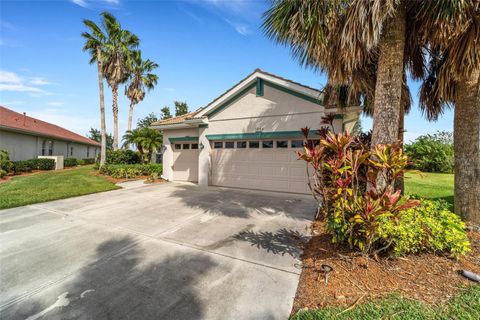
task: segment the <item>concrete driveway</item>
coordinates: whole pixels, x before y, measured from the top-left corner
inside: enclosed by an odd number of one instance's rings
[[[315,204],[308,196],[214,188],[202,189],[195,186],[168,183],[114,191],[5,210],[0,211],[0,319],[286,319],[289,315],[300,274],[299,259],[301,242],[306,240],[307,228],[315,210]]]

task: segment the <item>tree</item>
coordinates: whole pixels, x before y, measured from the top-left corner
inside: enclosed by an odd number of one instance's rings
[[[124,142],[124,146],[131,144],[135,145],[138,151],[141,155],[144,163],[147,163],[151,160],[153,152],[159,148],[162,144],[163,139],[162,135],[159,131],[155,129],[145,128],[138,128],[131,131],[127,131],[123,138]]]
[[[152,73],[151,72],[159,66],[151,60],[142,60],[141,53],[138,49],[138,51],[133,51],[131,61],[130,59],[128,83],[125,89],[125,93],[130,100],[130,106],[128,118],[128,127],[129,132],[132,129],[133,107],[144,99],[146,91],[152,90],[157,83],[158,76]]]
[[[130,60],[132,59],[132,50],[139,45],[139,41],[138,37],[127,30],[122,29],[120,24],[114,16],[107,12],[103,12],[103,25],[106,32],[106,39],[104,49],[104,74],[108,84],[112,91],[112,109],[114,124],[114,142],[113,146],[114,150],[118,149],[118,89],[119,85],[126,82],[128,77],[128,72],[127,67],[131,64]]]
[[[169,107],[166,106],[161,109],[161,120],[164,120],[172,118],[172,115],[171,115]]]
[[[101,142],[101,131],[98,131],[100,130],[94,128],[90,128],[89,135],[88,133],[88,138],[98,142]],[[113,149],[113,138],[111,134],[107,133],[106,134],[106,146],[107,150]]]
[[[175,116],[180,116],[188,113],[188,106],[186,102],[174,101],[175,109]]]
[[[97,67],[99,90],[100,109],[101,121],[101,136],[100,141],[101,145],[100,162],[100,166],[104,166],[106,159],[107,140],[106,133],[105,110],[104,102],[103,71],[103,58],[102,53],[105,48],[107,38],[101,28],[96,25],[92,20],[84,20],[83,22],[90,32],[84,32],[80,35],[86,40],[82,51],[88,51],[90,55],[90,65],[97,61]]]
[[[152,125],[151,124],[159,120],[156,115],[156,114],[152,112],[143,118],[138,120],[137,123],[137,128],[148,128]]]
[[[454,155],[453,136],[451,132],[436,132],[438,133],[423,135],[419,137],[414,141],[405,145],[405,151],[414,168],[426,172],[453,173]]]

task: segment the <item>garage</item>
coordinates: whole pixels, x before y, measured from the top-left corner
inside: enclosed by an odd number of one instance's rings
[[[191,142],[187,141],[183,142],[174,143],[173,162],[172,168],[174,172],[174,179],[178,181],[183,181],[198,182],[198,142]]]
[[[277,191],[295,193],[310,193],[306,181],[306,169],[305,162],[298,160],[295,151],[302,147],[304,141],[292,139],[292,140],[283,139],[281,140],[255,140],[233,141],[212,141],[212,147],[211,184],[216,186],[233,187],[260,190]]]

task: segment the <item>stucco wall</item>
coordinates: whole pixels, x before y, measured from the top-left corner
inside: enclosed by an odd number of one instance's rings
[[[264,85],[264,96],[257,97],[254,87],[243,96],[219,112],[213,115],[209,120],[208,134],[240,133],[261,131],[265,132],[282,131],[295,131],[306,126],[313,128],[319,128],[321,118],[324,114],[324,107],[284,92]]]
[[[100,149],[99,147],[85,145],[83,144],[63,141],[50,138],[40,137],[15,132],[5,131],[1,130],[0,133],[0,149],[6,149],[9,153],[10,159],[14,161],[31,159],[43,154],[42,153],[42,146],[43,140],[53,140],[53,155],[61,155],[65,157],[74,157],[80,159],[87,158],[87,148],[90,147],[90,154],[89,158],[95,158],[95,149],[97,149],[97,155]],[[70,149],[73,145],[73,156],[70,155]]]

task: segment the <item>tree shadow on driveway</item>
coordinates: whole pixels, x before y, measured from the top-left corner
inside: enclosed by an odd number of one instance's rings
[[[53,319],[200,319],[205,317],[205,309],[200,298],[201,292],[197,292],[196,287],[204,275],[217,265],[209,256],[197,254],[181,254],[167,255],[155,261],[146,261],[147,257],[158,255],[149,250],[148,255],[138,242],[127,236],[123,238],[104,242],[98,246],[96,254],[70,281],[43,289],[32,297],[13,305],[2,312],[2,319],[26,319],[33,320],[45,318]],[[122,249],[111,251],[112,247],[118,248],[119,244]]]
[[[290,230],[283,228],[275,232],[263,232],[245,231],[233,236],[234,239],[243,241],[250,242],[252,246],[255,246],[260,249],[263,249],[274,254],[284,255],[286,254],[298,259],[301,254],[303,246],[308,242],[309,238],[298,231]]]
[[[172,193],[171,197],[180,199],[182,204],[195,209],[200,209],[209,214],[238,218],[248,218],[254,215],[262,215],[279,216],[283,215],[290,218],[304,220],[312,220],[316,210],[316,203],[304,195],[286,194],[279,193],[277,194],[237,189],[210,187],[204,189],[194,186],[182,185],[178,185]]]

